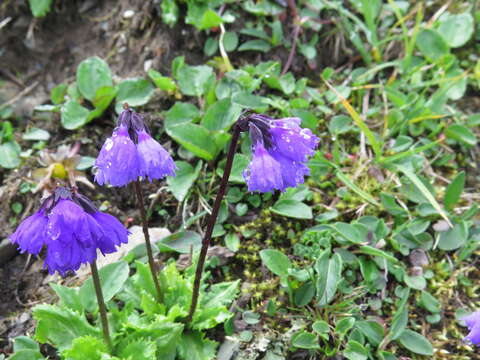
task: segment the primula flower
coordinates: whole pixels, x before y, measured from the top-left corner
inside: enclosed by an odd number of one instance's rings
[[[168,175],[171,176],[175,176],[175,164],[172,158],[168,152],[144,130],[141,130],[138,134],[138,145],[137,147],[139,156],[140,168],[140,175],[146,178],[148,177],[150,181],[153,179],[160,179]]]
[[[470,341],[474,344],[476,345],[480,345],[480,311],[477,311],[467,316],[462,318],[461,320],[465,321],[465,322],[470,333],[464,338]]]
[[[113,186],[124,186],[131,182],[138,180],[139,177],[148,178],[150,181],[154,179],[160,179],[168,175],[175,176],[175,165],[169,153],[155,140],[150,135],[141,115],[128,108],[121,113],[118,120],[118,126],[114,131],[111,137],[105,141],[95,163],[96,172],[95,177],[95,181],[101,185],[108,183]]]
[[[58,188],[55,193],[45,200],[38,211],[23,221],[9,238],[11,242],[18,245],[21,253],[26,252],[37,255],[45,245],[46,255],[44,266],[52,275],[56,270],[63,276],[69,271],[77,271],[81,264],[91,263],[97,258],[97,248],[103,254],[116,252],[118,246],[128,241],[128,231],[114,216],[98,211],[88,198],[64,188]]]
[[[309,157],[313,155],[318,144],[319,140],[309,129],[300,128],[300,118],[286,118],[275,120],[263,115],[253,114],[248,117],[249,132],[252,142],[252,160],[243,174],[248,186],[249,191],[269,192],[275,190],[285,191],[289,187],[294,187],[304,182],[304,177],[309,174],[309,169],[306,163]]]

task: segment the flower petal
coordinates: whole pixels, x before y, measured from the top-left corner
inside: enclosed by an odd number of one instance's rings
[[[137,148],[129,136],[127,127],[122,125],[114,131],[112,137],[106,140],[96,160],[95,164],[96,170],[95,181],[101,185],[109,183],[113,186],[123,186],[133,181],[137,180],[140,175],[140,169]]]
[[[155,179],[160,179],[168,175],[171,176],[175,176],[175,171],[176,167],[172,158],[168,152],[144,130],[138,132],[138,150],[140,165],[140,175],[150,180]]]

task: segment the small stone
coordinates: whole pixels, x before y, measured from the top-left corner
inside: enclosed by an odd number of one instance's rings
[[[153,64],[153,60],[151,59],[149,59],[144,62],[144,71],[147,72],[151,69]]]
[[[415,249],[410,253],[409,257],[410,263],[415,267],[423,267],[428,265],[429,261],[428,257],[426,253],[423,249]]]
[[[132,10],[127,10],[123,13],[123,17],[124,19],[128,19],[132,18],[135,14],[136,13]]]
[[[449,230],[450,228],[449,224],[444,220],[440,220],[433,225],[433,229],[438,232],[444,232]]]

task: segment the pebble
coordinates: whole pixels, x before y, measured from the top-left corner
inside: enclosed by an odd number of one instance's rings
[[[124,19],[128,19],[132,18],[135,14],[136,13],[132,10],[127,10],[123,13],[123,17]]]

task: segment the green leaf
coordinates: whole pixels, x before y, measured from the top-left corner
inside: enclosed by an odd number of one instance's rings
[[[83,306],[80,297],[78,288],[74,288],[63,286],[59,284],[53,282],[49,284],[58,296],[59,296],[61,305],[65,307],[69,308],[79,313],[83,313]]]
[[[163,0],[160,4],[162,21],[166,24],[171,27],[176,24],[178,20],[179,10],[178,5],[177,5],[175,0]]]
[[[22,136],[23,140],[36,141],[45,141],[49,140],[50,136],[50,134],[48,131],[38,128],[33,127],[35,128],[30,128],[28,132],[27,132]]]
[[[163,76],[157,71],[153,69],[148,70],[148,75],[150,78],[154,83],[160,90],[168,92],[172,92],[176,90],[177,87],[173,79],[169,78],[170,77]]]
[[[373,149],[376,157],[380,158],[382,155],[382,151],[381,144],[377,140],[373,132],[369,128],[358,112],[357,112],[343,95],[336,88],[331,85],[328,81],[324,80],[327,85],[331,91],[335,94],[347,111],[357,126],[365,135]]]
[[[202,166],[202,162],[198,161],[195,168],[187,162],[181,161],[176,161],[175,164],[177,166],[176,175],[173,177],[167,177],[168,188],[179,202],[182,202],[193,184],[198,177]]]
[[[283,253],[277,250],[269,249],[264,250],[260,251],[260,257],[264,265],[272,272],[282,278],[286,278],[288,275],[288,271],[292,266],[291,262],[287,256]]]
[[[17,336],[13,341],[13,348],[14,352],[16,352],[22,350],[31,350],[40,351],[40,349],[38,343],[29,337],[27,336]]]
[[[225,245],[229,250],[233,252],[237,252],[240,248],[240,240],[238,236],[236,234],[232,233],[228,233],[225,237]]]
[[[12,169],[18,167],[20,164],[20,147],[15,141],[10,141],[0,145],[0,167],[8,169]]]
[[[348,241],[354,244],[360,244],[367,241],[366,240],[366,239],[355,226],[347,223],[341,222],[336,222],[332,227],[337,233]]]
[[[355,322],[355,318],[351,317],[347,317],[339,320],[336,324],[335,329],[335,333],[341,335],[341,336],[345,336],[350,329],[354,326]]]
[[[387,260],[392,262],[397,263],[400,261],[393,256],[380,249],[366,245],[359,247],[359,252],[362,253],[370,255],[375,256],[381,257]]]
[[[416,44],[423,56],[428,59],[435,61],[449,53],[449,48],[447,44],[440,34],[436,31],[432,29],[423,29],[418,35],[416,39]]]
[[[53,88],[50,93],[50,98],[53,104],[57,105],[63,103],[65,100],[65,96],[67,93],[68,86],[66,84],[62,83]]]
[[[433,295],[426,291],[422,291],[418,304],[422,307],[428,311],[432,313],[439,313],[441,310],[441,305],[440,301],[436,299]]]
[[[438,242],[438,246],[441,250],[448,251],[456,250],[464,245],[468,239],[469,231],[467,224],[465,222],[461,222],[454,225],[453,227],[446,231],[440,232],[440,236]]]
[[[411,330],[407,329],[402,334],[398,340],[402,346],[411,351],[417,354],[428,356],[433,356],[433,348],[430,342],[422,335]]]
[[[142,338],[134,341],[128,344],[117,353],[124,359],[147,360],[155,359],[157,358],[156,353],[157,348],[155,342],[151,340]]]
[[[380,204],[369,194],[361,189],[350,180],[344,173],[339,170],[338,169],[335,173],[336,176],[347,186],[358,195],[370,203],[379,207],[380,207]]]
[[[329,252],[325,251],[318,259],[315,265],[315,269],[318,275],[317,279],[317,290],[318,306],[322,306],[326,305],[334,298],[338,285],[342,279],[341,275],[342,269],[342,260],[339,254],[335,254],[328,260]]]
[[[160,240],[156,243],[162,252],[175,252],[187,254],[190,253],[191,246],[193,247],[193,251],[197,251],[201,246],[201,236],[197,233],[193,231],[181,231],[170,235]]]
[[[438,31],[445,41],[451,48],[455,48],[460,47],[467,43],[472,36],[474,29],[474,22],[473,18],[469,12],[465,12],[460,14],[448,15],[445,20],[441,21],[439,26]]]
[[[52,2],[52,0],[29,0],[30,10],[31,10],[34,17],[42,17],[46,15],[50,10]]]
[[[118,86],[118,90],[116,98],[117,104],[116,109],[119,113],[124,103],[128,103],[129,106],[141,106],[147,103],[150,99],[154,91],[154,87],[151,82],[143,78],[134,78],[123,80]]]
[[[402,165],[396,165],[397,169],[406,175],[409,180],[418,188],[422,194],[437,211],[447,222],[450,225],[452,225],[447,215],[432,194],[420,179],[417,175],[407,168]]]
[[[455,140],[465,145],[470,146],[475,146],[477,142],[476,136],[474,132],[470,129],[463,125],[457,124],[453,124],[448,127],[445,131],[447,138]]]
[[[231,102],[230,98],[226,98],[216,102],[211,106],[208,109],[205,115],[202,120],[201,125],[207,129],[211,131],[228,130],[237,120],[241,113],[242,108],[238,105]]]
[[[102,354],[107,353],[107,348],[103,341],[95,337],[89,336],[83,336],[85,337],[80,337],[73,340],[72,347],[61,354],[68,360],[82,360],[86,359],[93,360],[103,360]]]
[[[178,71],[177,78],[181,92],[185,95],[192,96],[200,97],[205,93],[207,84],[214,76],[212,68],[208,66],[204,65],[197,66],[193,66],[183,65]]]
[[[208,29],[214,27],[216,27],[223,23],[223,21],[221,17],[214,11],[210,9],[208,9],[208,10],[204,12],[200,22],[200,26],[199,29],[202,30]]]
[[[312,324],[312,328],[317,334],[321,334],[328,333],[330,330],[329,324],[326,322],[322,320],[317,320]]]
[[[368,359],[369,352],[363,345],[358,342],[353,340],[349,340],[343,354],[347,359],[352,360],[364,360]]]
[[[278,200],[271,208],[272,212],[284,216],[300,219],[312,219],[313,217],[311,208],[307,205],[302,202],[294,200]]]
[[[200,306],[204,308],[216,307],[223,306],[229,306],[233,301],[237,295],[239,286],[240,280],[229,282],[224,282],[212,285],[209,289],[203,296],[201,299]]]
[[[79,128],[88,123],[90,111],[84,107],[74,100],[68,100],[61,108],[61,120],[62,126],[66,129],[70,130],[74,130]]]
[[[303,331],[295,333],[292,337],[292,345],[298,348],[305,349],[316,349],[320,348],[317,337],[316,335],[308,332]]]
[[[184,326],[180,323],[174,323],[170,321],[165,317],[161,316],[158,316],[149,321],[137,321],[127,322],[123,324],[123,329],[128,335],[122,339],[122,344],[126,345],[135,341],[145,340],[145,338],[153,340],[157,346],[156,359],[175,360],[175,349],[180,342],[180,338]]]
[[[200,112],[196,106],[190,103],[176,102],[167,112],[165,118],[165,125],[167,132],[177,125],[180,125],[193,122],[196,118],[200,116]]]
[[[407,289],[402,296],[394,316],[392,322],[388,336],[390,340],[394,340],[398,338],[402,334],[406,327],[408,323],[408,309],[407,304],[410,293],[410,289]]]
[[[188,123],[179,125],[167,128],[167,133],[176,141],[195,155],[208,161],[214,160],[218,152],[218,149],[214,141],[212,141],[212,135],[210,131],[199,125]]]
[[[293,93],[295,89],[295,79],[292,73],[290,72],[282,76],[272,75],[263,78],[264,81],[270,88],[275,89],[282,91],[285,95],[289,95]]]
[[[235,32],[229,32],[231,31],[224,33],[223,42],[225,50],[225,51],[229,52],[233,51],[237,48],[238,44],[239,41],[238,36]]]
[[[98,116],[93,116],[97,117],[101,115],[105,109],[107,109],[110,104],[115,97],[117,93],[117,88],[110,86],[105,86],[97,89],[95,97],[92,101],[98,113]],[[94,117],[90,114],[90,120]]]
[[[98,270],[103,294],[105,302],[107,302],[112,299],[114,295],[120,291],[128,277],[129,271],[129,267],[127,261],[119,261],[107,265]],[[96,309],[98,305],[96,297],[92,278],[90,278],[80,287],[79,293],[82,304],[86,310],[91,312]]]
[[[98,89],[105,86],[113,86],[111,71],[107,63],[102,59],[95,56],[86,59],[79,64],[76,75],[77,87],[81,95],[92,102],[94,100]]]
[[[384,337],[384,330],[382,326],[378,322],[374,321],[358,321],[355,325],[367,338],[372,345],[377,346],[381,343]]]
[[[188,332],[183,334],[178,346],[178,354],[181,360],[211,360],[215,359],[217,343],[206,338],[204,338],[203,334],[195,331],[196,332]]]
[[[37,322],[35,337],[40,343],[44,343],[49,342],[60,351],[70,348],[73,340],[79,337],[89,335],[95,337],[100,337],[100,330],[90,325],[84,316],[67,309],[62,309],[53,305],[42,304],[34,307],[32,312],[34,317]]]
[[[243,175],[243,171],[245,170],[248,165],[250,161],[249,157],[241,153],[237,153],[234,158],[231,172],[229,178],[229,182],[238,183],[245,183]],[[217,174],[222,177],[224,172],[223,172],[226,162],[226,158],[220,162],[216,170]]]
[[[255,39],[257,40],[250,40],[245,42],[239,46],[237,50],[240,51],[258,51],[266,53],[267,52],[271,50],[271,46],[269,42],[259,39]]]
[[[255,109],[256,108],[265,108],[267,105],[268,107],[267,103],[266,98],[246,92],[237,92],[232,96],[232,100],[234,103],[239,105],[245,108]]]
[[[455,204],[457,204],[463,191],[465,183],[465,172],[461,171],[451,182],[448,186],[446,190],[444,201],[445,207],[451,210]]]
[[[316,291],[314,284],[310,281],[308,281],[300,286],[299,288],[295,290],[294,297],[295,305],[298,306],[304,306],[310,303],[310,302],[313,298],[315,294],[315,289]]]
[[[422,290],[426,288],[427,284],[426,280],[423,276],[415,275],[409,276],[411,275],[405,275],[405,276],[404,280],[408,287],[418,290]]]
[[[192,329],[199,330],[204,330],[213,328],[219,324],[225,323],[228,320],[233,316],[233,313],[228,310],[225,306],[220,306],[216,307],[201,308],[197,309],[192,320]]]
[[[8,360],[43,360],[45,359],[41,353],[38,350],[25,349],[17,351],[8,358]],[[4,359],[1,356],[0,359]]]

